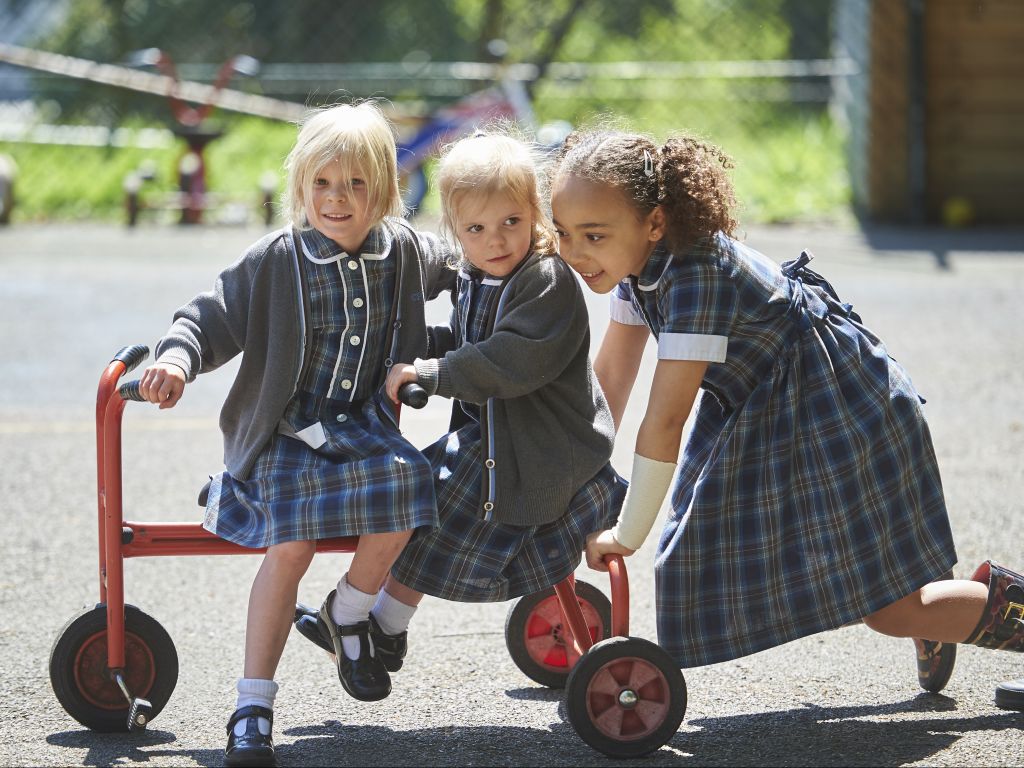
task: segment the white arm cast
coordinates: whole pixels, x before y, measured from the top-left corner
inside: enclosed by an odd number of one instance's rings
[[[619,543],[633,550],[638,550],[644,542],[658,514],[671,484],[676,467],[674,463],[652,460],[635,453],[632,472],[627,493],[617,522],[611,533]]]

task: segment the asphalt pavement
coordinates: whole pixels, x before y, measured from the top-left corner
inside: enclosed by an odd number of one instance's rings
[[[215,274],[263,232],[258,229],[210,227],[21,226],[0,228],[0,496],[5,503],[0,584],[0,765],[219,766],[241,666],[246,602],[258,556],[137,558],[126,564],[126,599],[156,619],[172,637],[181,666],[176,687],[163,712],[140,734],[101,734],[82,728],[57,702],[48,678],[51,647],[67,619],[98,600],[94,411],[98,378],[116,350],[133,343],[155,344],[178,305],[211,285]],[[280,665],[275,734],[281,765],[372,766],[636,765],[667,766],[1024,765],[1024,715],[995,708],[992,687],[1003,678],[1024,676],[1024,656],[963,647],[951,683],[940,696],[918,690],[911,641],[880,636],[859,625],[825,633],[731,662],[684,671],[689,700],[682,728],[662,749],[638,761],[614,761],[584,745],[567,720],[563,693],[534,684],[511,662],[503,634],[508,604],[464,605],[427,598],[412,621],[409,657],[388,700],[364,705],[343,693],[329,659],[293,632]],[[957,577],[966,577],[987,557],[1021,570],[1024,560],[1024,231],[858,229],[823,227],[751,228],[746,241],[781,262],[810,247],[814,264],[887,343],[925,397],[958,549]],[[236,368],[232,364],[189,385],[179,407],[169,412],[130,402],[124,418],[124,504],[129,520],[200,521],[195,494],[222,462],[217,414]],[[631,635],[654,640],[653,543],[629,560]],[[655,358],[650,344],[613,460],[626,473]],[[317,605],[347,566],[347,554],[319,555],[300,588],[300,600]],[[423,412],[404,411],[403,429],[421,447],[441,435],[447,422],[446,402],[433,401]],[[589,295],[595,350],[606,322],[606,298]],[[606,579],[583,568],[577,574],[608,592]],[[439,322],[447,310],[435,304],[429,310]]]

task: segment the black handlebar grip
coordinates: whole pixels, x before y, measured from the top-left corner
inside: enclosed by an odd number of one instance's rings
[[[121,384],[118,391],[122,399],[141,402],[147,401],[140,393],[140,380],[133,380]]]
[[[125,347],[118,351],[111,362],[120,361],[124,363],[126,367],[125,373],[129,372],[135,368],[149,356],[149,348],[141,344],[137,344]]]
[[[407,382],[400,387],[398,391],[398,398],[402,403],[415,409],[422,409],[427,403],[429,397],[425,389],[415,382]]]

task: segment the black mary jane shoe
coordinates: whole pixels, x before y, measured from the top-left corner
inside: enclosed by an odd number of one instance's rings
[[[402,668],[408,647],[408,630],[393,635],[385,633],[371,612],[369,617],[370,633],[374,648],[388,672],[396,672]]]
[[[385,699],[391,693],[391,681],[388,672],[379,656],[373,654],[370,636],[370,624],[368,620],[349,625],[337,625],[331,617],[329,609],[337,590],[332,590],[321,607],[318,619],[319,630],[323,638],[331,643],[340,682],[347,693],[358,700],[370,702]],[[344,636],[358,636],[360,650],[358,659],[349,659],[344,652],[342,641]]]
[[[225,766],[263,766],[274,767],[278,765],[272,738],[269,733],[265,735],[259,730],[258,719],[263,717],[273,726],[273,711],[253,704],[237,709],[230,718],[227,726],[228,742],[225,751]],[[245,731],[241,736],[235,735],[235,724],[245,719]]]
[[[370,636],[375,652],[389,673],[397,672],[402,668],[408,647],[408,631],[395,634],[386,634],[371,612],[369,619],[370,625]],[[318,611],[302,604],[297,604],[295,612],[294,623],[296,629],[301,635],[332,655],[334,651],[330,640],[325,638],[320,629]]]

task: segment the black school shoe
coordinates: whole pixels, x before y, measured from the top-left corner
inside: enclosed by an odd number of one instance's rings
[[[408,631],[395,634],[385,633],[371,612],[369,619],[371,638],[375,652],[389,673],[397,672],[402,668],[408,647]],[[301,635],[329,653],[334,654],[333,647],[321,632],[318,617],[318,611],[302,604],[297,604],[295,612],[294,626]]]
[[[236,710],[231,717],[227,725],[228,742],[225,751],[225,766],[277,766],[277,762],[272,738],[270,734],[262,735],[258,725],[258,718],[263,717],[273,724],[273,711],[253,704]],[[245,720],[245,732],[240,736],[235,736],[234,727],[240,720]]]
[[[348,694],[361,701],[377,701],[385,698],[391,693],[391,679],[380,657],[371,653],[370,624],[368,620],[349,625],[337,625],[330,616],[330,607],[337,591],[333,589],[321,606],[318,617],[318,627],[322,638],[331,645],[340,682]],[[360,650],[358,659],[349,659],[343,651],[342,637],[355,635],[359,640]]]
[[[995,702],[996,706],[1004,709],[1013,710],[1024,711],[1024,678],[1021,679],[1004,682],[997,686],[995,694]]]

